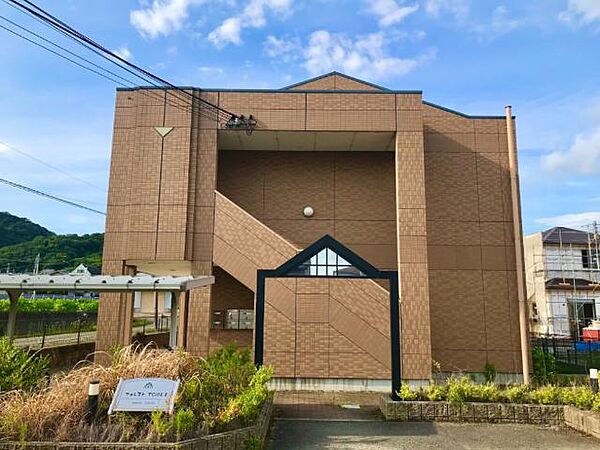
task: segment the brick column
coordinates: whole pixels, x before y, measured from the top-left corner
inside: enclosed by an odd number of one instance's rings
[[[217,181],[217,122],[200,113],[200,108],[205,108],[197,101],[193,110],[192,125],[192,146],[190,156],[190,179],[188,199],[188,222],[186,244],[186,259],[192,260],[192,275],[212,275],[213,234],[214,226],[215,192]],[[209,351],[209,338],[211,318],[212,286],[190,290],[187,311],[187,350],[193,354],[201,356],[207,356]],[[208,93],[196,93],[216,105],[218,100],[216,94]]]
[[[401,327],[402,379],[431,379],[431,349],[428,276],[424,157],[423,126],[421,96],[416,94],[399,94],[397,98],[397,129],[395,147],[398,261],[401,307]]]

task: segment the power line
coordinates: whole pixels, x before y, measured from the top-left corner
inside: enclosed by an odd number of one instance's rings
[[[81,64],[45,46],[26,37],[19,33],[4,26],[0,25],[0,27],[16,36],[21,38],[66,60],[76,65],[115,83],[119,86],[126,87],[134,87],[137,85],[130,80],[77,54],[16,23],[5,17],[0,16],[1,19],[22,30],[80,60],[123,81],[127,84],[120,82],[113,78]],[[141,90],[142,95],[146,95],[154,99],[163,100],[160,94]],[[175,104],[167,99],[164,100],[172,106],[185,111],[190,105]],[[1,0],[5,3],[21,12],[26,13],[13,5],[6,0]],[[48,27],[55,28],[35,17],[34,18]],[[77,42],[73,37],[61,31],[61,33]],[[215,117],[209,117],[211,120]]]
[[[79,44],[89,49],[93,48],[101,53],[103,58],[127,71],[146,82],[149,82],[156,87],[165,87],[182,93],[212,109],[219,116],[227,118],[242,119],[242,118],[204,99],[194,96],[194,94],[176,86],[164,79],[130,62],[104,47],[95,41],[54,16],[42,8],[27,0],[23,2],[16,0],[6,0],[9,2],[28,12],[29,14],[42,20],[55,28],[63,31],[76,39]]]
[[[22,150],[16,148],[12,146],[0,141],[0,145],[16,153],[31,159],[45,166],[63,174],[71,178],[94,188],[100,190],[104,192],[104,189],[65,170],[55,166]]]
[[[70,201],[60,197],[55,196],[33,188],[1,178],[0,177],[0,182],[12,187],[34,194],[40,196],[54,200],[65,204],[91,212],[102,215],[106,215],[106,213],[86,206],[75,202]]]

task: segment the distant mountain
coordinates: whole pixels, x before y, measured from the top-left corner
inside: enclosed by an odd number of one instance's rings
[[[87,266],[91,273],[100,273],[103,242],[103,233],[85,235],[61,235],[39,236],[30,241],[0,248],[0,271],[5,271],[9,263],[11,272],[32,272],[36,255],[40,254],[39,270],[50,269],[70,271],[81,263]]]
[[[0,213],[0,272],[5,272],[9,266],[11,272],[16,273],[20,272],[27,273],[32,272],[36,255],[40,255],[39,270],[50,269],[65,271],[70,271],[81,263],[87,266],[91,273],[95,274],[100,273],[102,264],[103,234],[99,233],[84,235],[57,235],[40,226],[26,219],[17,217],[7,213]],[[3,241],[9,243],[2,245]]]
[[[7,212],[0,212],[0,248],[7,246],[29,241],[39,236],[51,236],[55,234],[39,225],[32,222],[28,219],[19,217],[12,215]]]

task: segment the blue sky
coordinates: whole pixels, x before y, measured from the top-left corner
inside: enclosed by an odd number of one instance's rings
[[[39,5],[132,61],[177,84],[203,87],[278,88],[334,69],[394,89],[421,89],[426,100],[471,114],[502,115],[504,106],[511,103],[517,116],[524,230],[528,233],[556,225],[579,226],[600,218],[600,0],[531,0],[525,1],[447,0],[315,0],[311,1],[271,0],[39,0]],[[66,62],[0,29],[0,176],[103,210],[106,200],[115,90],[115,85]],[[0,210],[27,217],[59,233],[86,233],[104,230],[104,218],[24,193],[0,184]],[[46,28],[0,2],[0,15],[57,39]],[[15,149],[60,167],[80,179],[75,179],[38,163]],[[62,38],[61,45],[77,49]]]

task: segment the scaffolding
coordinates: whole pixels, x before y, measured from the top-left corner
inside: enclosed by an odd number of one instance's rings
[[[526,269],[528,301],[530,308],[530,329],[533,335],[538,336],[569,338],[580,340],[582,336],[582,329],[590,325],[595,320],[600,320],[600,241],[598,233],[598,224],[595,222],[578,230],[587,234],[587,241],[575,243],[563,238],[562,228],[557,229],[559,238],[558,243],[541,243],[541,247],[528,247],[535,252],[529,255]]]

